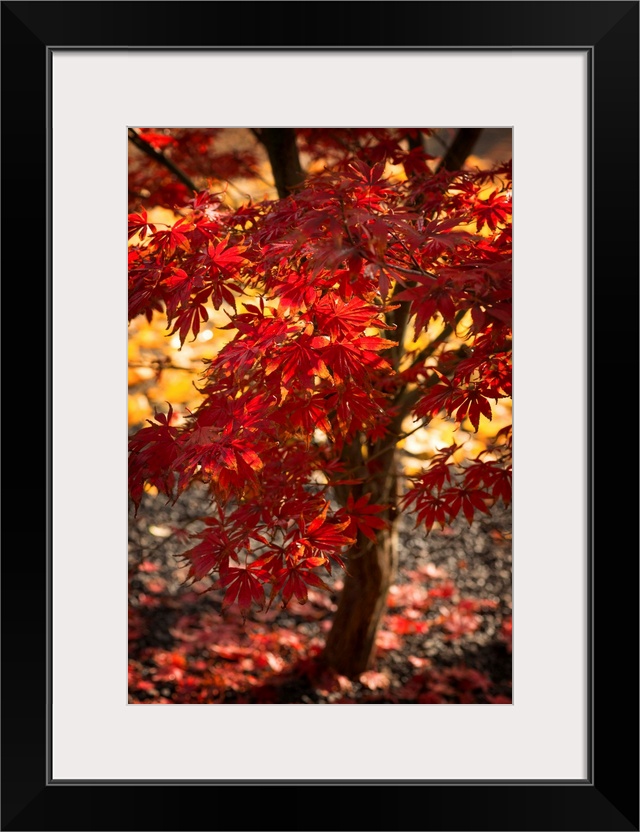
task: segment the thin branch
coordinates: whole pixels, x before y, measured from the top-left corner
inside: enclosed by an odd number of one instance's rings
[[[425,417],[416,427],[409,431],[403,433],[396,437],[396,443],[402,441],[415,433],[419,430],[427,426],[430,420]]]
[[[397,401],[398,409],[398,413],[393,422],[400,425],[405,418],[419,400],[426,389],[436,384],[439,378],[435,374],[422,385],[411,390],[405,388],[402,394]]]
[[[196,192],[200,190],[186,174],[171,160],[160,151],[154,149],[137,134],[133,130],[129,129],[129,140],[143,152],[155,161],[164,166],[169,170],[192,191]],[[244,199],[251,196],[246,193],[231,180],[221,176],[214,170],[210,169],[209,173],[211,178],[227,183],[231,187]]]
[[[421,421],[421,422],[418,426],[411,430],[400,434],[394,435],[393,442],[383,446],[373,454],[368,457],[365,461],[367,464],[390,450],[398,444],[398,442],[402,441],[428,425],[430,419]]]
[[[184,185],[192,191],[197,192],[198,189],[191,179],[171,160],[160,150],[154,149],[149,143],[145,141],[131,128],[128,129],[128,139],[140,150],[155,161],[162,165],[175,175]]]
[[[270,188],[274,188],[276,185],[265,178],[256,170],[239,157],[239,153],[235,152],[232,154],[235,162],[251,175],[249,177],[257,179]]]
[[[419,352],[415,355],[413,360],[407,370],[411,369],[421,363],[433,354],[436,348],[442,344],[457,328],[465,314],[467,310],[461,310],[456,314],[454,326],[447,324],[435,338]]]
[[[180,366],[169,363],[165,363],[158,361],[150,364],[140,363],[129,363],[128,367],[136,369],[150,369],[156,372],[160,372],[166,369],[177,370],[181,370],[195,374],[199,374],[203,370],[193,368]]]
[[[420,273],[423,271],[422,268],[416,259],[412,251],[409,249],[404,240],[400,237],[394,232],[390,235],[401,245],[404,250],[409,256],[411,260],[416,268]]]
[[[412,275],[422,277],[427,277],[433,280],[437,280],[437,275],[422,269],[418,270],[399,266],[388,263],[376,264],[383,268],[385,268],[399,272],[402,274]]]
[[[137,549],[141,556],[153,554],[158,551],[170,541],[181,533],[182,528],[178,531],[173,531],[165,537],[160,540],[155,546],[147,547],[136,541],[130,540],[129,544]],[[205,522],[206,517],[201,515],[185,519],[183,523],[184,528],[196,522]]]
[[[344,199],[340,196],[340,203],[343,222],[349,241],[353,248],[359,253],[359,246],[355,241],[353,237],[347,221],[345,209]]]

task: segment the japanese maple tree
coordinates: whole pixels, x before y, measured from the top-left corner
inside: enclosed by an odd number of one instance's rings
[[[324,590],[326,574],[345,569],[344,587],[323,656],[336,671],[352,676],[371,667],[376,633],[395,571],[398,514],[413,511],[420,534],[462,516],[468,521],[511,498],[511,428],[502,428],[483,452],[463,459],[463,442],[436,450],[418,475],[405,477],[400,454],[403,439],[442,413],[472,432],[493,415],[492,403],[511,396],[511,163],[486,170],[462,167],[479,130],[461,130],[439,162],[424,153],[423,130],[330,130],[254,129],[253,134],[268,155],[279,198],[237,202],[225,182],[259,175],[255,155],[218,149],[218,130],[130,129],[129,135],[137,151],[130,175],[129,317],[165,312],[170,333],[185,342],[197,336],[212,307],[225,312],[232,338],[208,359],[200,378],[201,405],[178,421],[170,405],[130,438],[130,493],[137,506],[149,484],[174,501],[196,480],[207,484],[213,504],[204,529],[194,534],[185,551],[193,581],[209,577],[224,594],[223,608],[235,604],[247,615],[272,603],[305,602],[309,588]],[[180,216],[169,226],[152,221],[147,211],[156,204],[174,208]],[[316,172],[304,173],[301,158]]]

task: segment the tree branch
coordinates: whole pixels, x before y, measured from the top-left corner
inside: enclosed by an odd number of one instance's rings
[[[393,441],[386,445],[384,445],[378,450],[366,459],[367,464],[378,457],[387,452],[394,447],[400,442],[417,432],[419,430],[427,426],[430,420],[430,417],[426,417],[414,428],[404,433],[393,436]]]
[[[147,142],[143,139],[130,127],[128,133],[129,141],[140,150],[159,164],[165,167],[172,173],[188,188],[196,193],[198,189],[191,179],[171,160],[165,156],[163,152],[155,149]]]
[[[442,169],[457,170],[462,167],[481,132],[483,128],[461,128],[433,174]],[[437,383],[438,377],[434,375],[420,386],[410,390],[406,386],[399,392],[393,404],[398,409],[389,427],[391,435],[400,436],[403,421],[427,389]],[[404,339],[409,320],[410,303],[402,303],[388,314],[388,321],[396,327],[387,336],[396,343],[391,352],[390,359],[394,370],[398,371],[404,352]],[[419,353],[418,360],[423,360],[432,354],[453,332],[453,327],[447,324],[436,338]],[[369,459],[382,456],[386,453],[392,453],[398,439],[394,439],[390,445],[375,443],[367,443],[367,450]],[[416,259],[402,244],[419,270],[396,266],[387,266],[403,274],[435,278],[435,276],[421,269]],[[391,299],[391,304],[404,287],[396,280]],[[463,314],[459,312],[456,318],[456,326]],[[409,139],[410,149],[417,143]],[[345,462],[345,453],[341,457]]]
[[[419,129],[416,136],[408,135],[407,139],[409,150],[415,150],[413,149],[423,148],[423,141],[422,139],[423,135]]]
[[[202,374],[202,368],[186,367],[177,365],[170,363],[163,363],[162,361],[158,360],[148,364],[131,362],[128,365],[129,368],[140,369],[150,369],[157,373],[167,369],[184,371],[194,374]]]
[[[415,356],[409,368],[410,369],[423,361],[434,353],[436,348],[446,340],[454,331],[460,323],[467,310],[461,310],[456,313],[454,326],[447,324],[435,338],[419,352]]]
[[[482,132],[483,128],[460,128],[454,140],[444,156],[436,168],[435,173],[438,173],[442,169],[453,171],[461,169]]]
[[[435,173],[442,169],[451,170],[460,169],[463,165],[482,132],[482,128],[460,128],[453,142],[437,167]],[[393,349],[392,358],[393,368],[397,370],[401,359],[404,336],[409,319],[409,303],[404,303],[392,313],[391,321],[396,327],[395,333],[398,337],[391,340],[397,340],[397,346]],[[397,271],[409,275],[413,274],[435,278],[435,276],[421,269],[417,273],[416,270],[393,266]],[[397,281],[390,301],[403,289]],[[420,268],[412,254],[411,258],[415,265]]]
[[[295,132],[294,128],[262,128],[259,133],[256,128],[252,131],[264,146],[267,152],[271,166],[277,191],[280,198],[286,198],[292,190],[304,181],[304,174],[300,162],[297,148]]]

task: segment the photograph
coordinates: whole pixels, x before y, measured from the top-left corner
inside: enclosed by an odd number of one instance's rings
[[[128,676],[129,704],[512,704],[512,129],[497,127],[252,128],[128,127],[128,435],[129,441]]]

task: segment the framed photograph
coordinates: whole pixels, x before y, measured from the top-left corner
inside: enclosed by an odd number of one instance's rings
[[[38,500],[33,500],[34,465],[27,465],[23,484],[8,461],[20,527],[43,515],[44,535],[6,547],[3,563],[4,673],[2,830],[229,829],[638,830],[638,580],[636,511],[626,498],[628,430],[615,405],[628,399],[637,339],[627,346],[629,329],[637,329],[638,2],[578,2],[215,3],[2,2],[5,217],[4,282],[22,340],[42,331],[44,346],[18,358],[22,383],[16,439],[25,442],[25,458],[40,460]],[[124,251],[128,147],[158,154],[175,133],[144,134],[147,128],[250,129],[269,155],[269,136],[291,128],[388,129],[402,124],[442,130],[431,139],[447,146],[478,129],[508,138],[513,155],[514,255],[513,699],[497,688],[464,698],[450,692],[387,700],[378,692],[363,703],[343,698],[291,701],[176,697],[168,664],[152,680],[144,666],[145,642],[135,643],[138,692],[127,700],[127,544],[126,303]],[[37,457],[20,425],[36,415],[29,378],[44,363],[37,416],[45,447]],[[25,295],[27,273],[46,302],[44,316]],[[408,247],[399,264],[422,273],[424,261]],[[219,588],[247,579],[237,570],[220,574]],[[410,165],[411,136],[393,151]],[[224,597],[245,607],[249,602],[238,588]],[[138,176],[136,192],[144,197],[148,185]],[[278,192],[287,174],[273,170]],[[263,590],[249,581],[253,599]]]

